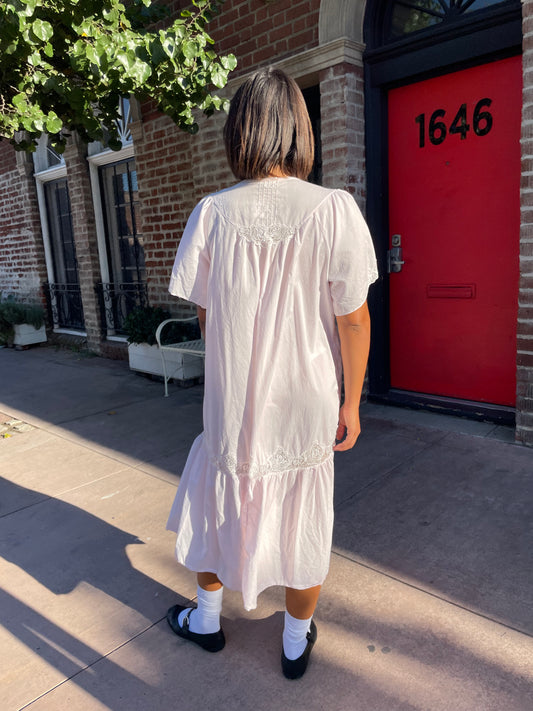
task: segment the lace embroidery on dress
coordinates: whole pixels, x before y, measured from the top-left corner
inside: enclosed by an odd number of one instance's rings
[[[245,476],[251,478],[255,478],[274,473],[279,473],[295,469],[303,469],[319,465],[334,455],[332,445],[321,445],[316,441],[307,452],[296,456],[288,453],[280,447],[268,458],[266,462],[261,464],[252,461],[239,464],[233,455],[211,456],[213,463],[220,472],[238,477]]]
[[[279,194],[281,179],[277,178],[266,178],[257,182],[257,211],[258,219],[256,223],[248,226],[240,225],[235,225],[239,235],[244,239],[257,245],[275,244],[290,238],[295,234],[295,227],[283,224],[277,221]],[[224,196],[216,196],[215,203],[228,221],[233,222],[225,209]]]
[[[242,227],[238,228],[239,234],[245,239],[256,244],[260,245],[268,243],[272,244],[280,242],[289,238],[294,234],[294,229],[285,225],[278,224],[276,225],[255,225],[248,227]]]

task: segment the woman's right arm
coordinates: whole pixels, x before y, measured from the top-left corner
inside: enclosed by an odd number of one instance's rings
[[[339,414],[339,423],[336,437],[337,441],[344,439],[334,446],[334,451],[344,451],[353,447],[360,433],[359,408],[368,359],[370,342],[370,316],[366,301],[360,308],[349,314],[337,317],[337,322],[340,340],[344,379],[344,388],[345,398]]]
[[[206,313],[206,309],[203,308],[197,305],[197,315],[201,332],[201,336],[205,341],[205,335]]]

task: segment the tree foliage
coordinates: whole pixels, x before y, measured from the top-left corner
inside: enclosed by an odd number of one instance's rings
[[[212,49],[213,41],[206,31],[206,24],[218,12],[224,0],[192,0],[192,5],[176,19],[170,19],[165,8],[147,0],[0,0],[0,134],[20,150],[33,150],[42,131],[49,133],[56,148],[62,150],[67,132],[75,129],[85,141],[108,139],[110,148],[120,149],[117,127],[119,97],[132,95],[141,101],[150,99],[181,128],[192,133],[199,130],[193,114],[196,107],[208,115],[224,106],[224,100],[212,92],[225,86],[229,72],[237,66],[234,55],[218,56]]]

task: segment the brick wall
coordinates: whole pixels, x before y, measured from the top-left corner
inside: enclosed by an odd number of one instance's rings
[[[288,2],[281,0],[228,0],[223,6],[221,14],[209,24],[208,31],[216,42],[216,49],[220,54],[235,53],[239,62],[235,75],[247,72],[253,67],[264,65],[318,45],[318,27],[320,0],[295,0]],[[176,13],[185,3],[177,2],[171,5]]]
[[[533,447],[533,0],[523,0],[523,73],[524,79],[523,100],[522,133],[521,231],[520,238],[520,274],[517,347],[517,371],[516,436],[518,440]]]
[[[187,218],[194,205],[191,153],[191,137],[178,130],[170,120],[163,116],[153,116],[150,120],[133,128],[140,203],[140,226],[144,241],[144,250],[150,303],[155,306],[172,307],[172,312],[177,314],[175,301],[168,293],[168,282],[178,243]]]
[[[6,141],[0,141],[0,148],[0,233],[0,291],[3,296],[11,295],[30,300],[42,300],[43,296],[41,284],[46,281],[46,273],[44,263],[44,249],[42,241],[31,157],[15,151]]]
[[[353,194],[361,208],[364,209],[366,194],[364,114],[364,84],[362,67],[346,64],[340,64],[322,71],[320,78],[323,181],[324,186],[346,189]]]
[[[207,194],[232,183],[234,179],[227,166],[222,139],[222,129],[226,114],[220,113],[213,117],[200,119],[202,127],[197,136],[191,136],[179,131],[169,119],[163,116],[153,116],[141,126],[134,127],[133,131],[141,208],[140,216],[144,247],[150,303],[170,310],[173,314],[184,315],[190,313],[190,308],[178,303],[168,292],[169,279],[179,241],[189,215],[198,201]]]

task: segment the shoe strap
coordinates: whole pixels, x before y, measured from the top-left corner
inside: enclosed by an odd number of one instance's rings
[[[188,609],[185,615],[181,624],[181,626],[182,630],[189,631],[190,617],[191,612],[192,614],[193,608],[188,608]]]

